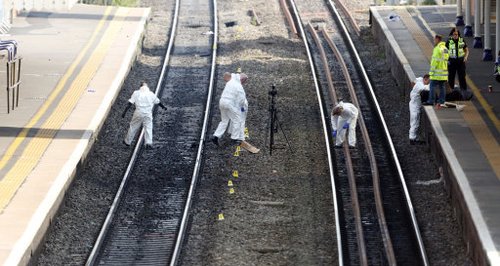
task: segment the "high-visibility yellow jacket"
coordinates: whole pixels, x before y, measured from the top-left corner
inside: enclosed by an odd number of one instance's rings
[[[430,65],[430,69],[429,74],[431,80],[442,80],[446,81],[448,78],[448,64],[449,54],[445,42],[440,42],[434,47]]]
[[[464,42],[463,38],[459,37],[458,41],[457,39],[458,47],[458,51],[456,48],[456,44],[454,39],[452,37],[448,42],[449,52],[450,58],[462,58],[465,56],[465,52],[464,50],[466,46],[465,42]]]

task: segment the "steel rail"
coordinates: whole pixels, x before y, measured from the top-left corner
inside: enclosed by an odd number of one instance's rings
[[[366,152],[369,158],[373,181],[373,189],[379,225],[381,232],[385,250],[386,250],[386,254],[389,265],[395,265],[397,264],[392,243],[385,216],[383,205],[383,201],[380,186],[380,178],[374,152],[365,122],[363,116],[359,115],[359,124],[365,144]],[[348,71],[347,66],[338,49],[331,39],[326,31],[322,27],[321,31],[335,55],[342,69],[343,74],[345,78],[353,104],[361,111],[358,99],[357,98],[352,80]]]
[[[346,143],[344,143],[343,147],[345,155],[348,179],[350,190],[351,200],[355,221],[358,249],[358,254],[360,261],[360,265],[368,266],[368,260],[365,239],[362,226],[360,206],[357,194],[357,188],[355,175],[349,149]],[[329,67],[325,51],[316,31],[310,23],[308,23],[308,28],[313,38],[320,53],[320,55],[328,85],[328,92],[333,102],[338,102],[335,88],[334,87],[331,75],[330,67]]]
[[[403,172],[390,134],[379,104],[368,76],[355,46],[337,10],[331,0],[327,0],[330,6],[336,20],[339,24],[342,30],[342,33],[348,42],[348,46],[355,58],[356,64],[357,67],[367,88],[377,112],[376,113],[384,130],[385,138],[389,146],[391,152],[392,158],[397,170],[399,179],[403,188],[406,200],[407,207],[411,217],[413,229],[413,231],[417,240],[422,261],[425,266],[429,265],[427,256],[416,217],[414,209]]]
[[[182,244],[184,239],[186,227],[188,222],[190,209],[196,186],[201,165],[202,155],[205,143],[205,139],[209,121],[211,105],[213,98],[215,70],[217,53],[218,33],[217,3],[216,0],[212,0],[213,6],[213,26],[214,30],[212,46],[211,70],[209,80],[208,96],[207,99],[203,124],[196,160],[189,191],[183,214],[179,232],[177,238],[173,254],[170,263],[171,266],[175,266],[176,265],[181,252]]]
[[[339,264],[340,266],[344,265],[344,261],[342,253],[342,242],[340,236],[341,235],[340,228],[340,222],[338,205],[334,172],[333,164],[333,160],[332,156],[331,151],[328,128],[326,118],[325,111],[322,104],[322,98],[321,91],[317,77],[313,60],[309,45],[308,44],[306,38],[302,38],[306,50],[313,80],[318,101],[321,117],[328,161],[329,170],[331,183],[332,187],[333,201],[335,217],[335,223],[337,239],[337,248]],[[290,0],[294,15],[297,19],[297,21],[302,22],[294,0]],[[297,26],[301,36],[305,36],[304,28],[301,22]]]
[[[142,128],[135,146],[128,165],[125,172],[112,204],[106,217],[96,241],[85,265],[88,266],[94,265],[99,254],[99,252],[115,215],[124,192],[127,183],[140,151],[143,145],[145,132]],[[164,78],[172,50],[175,38],[180,4],[180,0],[176,0],[175,9],[170,37],[168,46],[160,75],[158,84],[155,90],[155,95],[158,95],[163,84]]]
[[[307,26],[320,52],[321,61],[322,61],[325,73],[326,73],[326,77],[328,86],[328,92],[331,99],[335,102],[337,102],[337,97],[335,93],[335,89],[333,83],[332,76],[328,73],[331,73],[328,63],[325,51],[324,51],[323,47],[320,42],[319,37],[316,32],[311,23],[309,22]]]
[[[359,25],[358,25],[346,6],[345,5],[344,3],[339,0],[335,0],[335,2],[339,5],[346,17],[347,17],[357,36],[360,36],[360,30],[361,32]]]
[[[287,21],[289,25],[290,29],[291,32],[294,38],[296,38],[298,37],[298,33],[296,28],[295,23],[292,17],[287,4],[286,1],[287,0],[280,0],[280,5]]]

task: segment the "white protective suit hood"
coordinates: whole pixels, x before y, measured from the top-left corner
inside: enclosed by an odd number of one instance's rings
[[[340,108],[342,107],[342,109],[344,104],[343,101],[340,101],[338,104],[333,107],[332,112],[334,112]]]
[[[236,82],[240,84],[241,84],[240,75],[241,74],[236,73],[232,73],[231,76],[231,80]]]
[[[156,95],[150,91],[149,87],[146,85],[142,85],[140,89],[134,92],[129,102],[133,103],[136,107],[136,111],[147,114],[151,114],[151,112],[155,104],[157,104],[160,102]]]

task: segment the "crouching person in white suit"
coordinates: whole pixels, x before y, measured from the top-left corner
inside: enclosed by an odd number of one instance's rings
[[[347,130],[348,138],[348,143],[350,147],[356,147],[356,128],[359,111],[353,104],[341,101],[332,109],[331,118],[331,125],[333,130],[332,134],[335,139],[335,147],[341,147],[344,141],[346,132]]]

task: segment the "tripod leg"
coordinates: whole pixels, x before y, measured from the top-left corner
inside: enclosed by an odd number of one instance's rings
[[[277,115],[276,118],[276,122],[279,127],[279,128],[283,134],[287,143],[290,148],[293,153],[294,151],[283,129],[282,128],[281,123],[279,121]]]
[[[274,139],[275,123],[275,113],[274,109],[271,109],[271,113],[270,130],[270,145],[269,149],[270,151],[270,155],[272,155],[272,152],[274,143]]]

